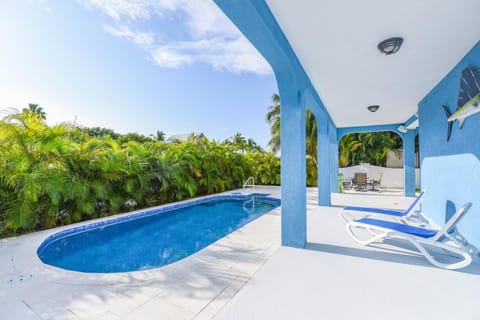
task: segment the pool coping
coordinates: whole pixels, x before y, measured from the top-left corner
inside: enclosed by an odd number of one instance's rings
[[[203,202],[220,197],[248,197],[253,190],[235,190],[213,195],[205,196],[174,203],[60,227],[11,238],[0,239],[0,300],[0,304],[7,303],[6,314],[11,314],[12,318],[39,319],[71,318],[76,319],[113,319],[146,318],[138,315],[148,309],[144,304],[151,300],[155,300],[155,312],[162,311],[173,315],[177,318],[194,319],[209,318],[218,312],[223,306],[253,275],[280,246],[280,236],[279,231],[281,206],[277,207],[197,252],[176,262],[157,268],[146,270],[115,273],[88,273],[66,270],[43,263],[37,255],[37,249],[48,238],[58,233],[66,232],[72,228],[82,229],[94,224],[131,218],[133,216],[161,208],[171,209]],[[100,304],[80,308],[78,304],[98,291],[97,296],[104,296],[107,291],[110,298]],[[280,199],[280,187],[265,187],[264,190],[274,199]],[[78,298],[73,299],[79,292],[83,292],[87,287],[90,291]],[[124,296],[131,295],[132,290],[136,292],[131,298],[124,300]],[[114,305],[119,298],[123,301],[121,306]],[[190,297],[197,294],[205,295],[208,291],[208,296]]]

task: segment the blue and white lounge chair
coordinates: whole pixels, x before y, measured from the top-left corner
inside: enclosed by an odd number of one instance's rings
[[[426,192],[424,189],[405,211],[401,211],[384,209],[364,207],[360,207],[350,206],[344,207],[340,214],[342,219],[347,223],[354,220],[354,216],[362,215],[362,217],[369,217],[379,215],[385,215],[393,217],[396,220],[403,223],[416,225],[423,226],[428,226],[429,222],[427,218],[423,216],[418,209],[426,194]]]
[[[374,242],[395,238],[409,241],[424,255],[429,262],[438,267],[448,269],[456,269],[465,267],[472,262],[473,247],[464,241],[455,236],[454,231],[455,226],[470,208],[472,204],[467,202],[452,216],[442,229],[438,230],[428,229],[390,221],[368,218],[350,221],[347,225],[347,230],[350,236],[358,243],[364,245],[368,245]],[[450,263],[443,263],[439,261],[431,254],[427,250],[425,245],[439,248],[457,257],[461,258],[461,261]],[[360,229],[367,230],[363,234],[368,234],[369,238],[362,240],[358,235]]]

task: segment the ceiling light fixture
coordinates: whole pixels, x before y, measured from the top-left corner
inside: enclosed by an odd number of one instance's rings
[[[393,37],[382,41],[377,46],[381,53],[385,54],[386,55],[390,55],[395,53],[398,52],[404,40],[400,37]]]
[[[377,105],[371,105],[366,108],[371,112],[376,112],[379,108],[381,106]]]

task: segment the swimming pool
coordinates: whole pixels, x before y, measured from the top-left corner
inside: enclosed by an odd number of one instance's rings
[[[144,270],[160,267],[182,259],[198,251],[280,205],[280,200],[261,194],[255,194],[250,196],[234,195],[226,195],[210,197],[136,213],[65,230],[49,237],[38,247],[37,254],[43,263],[69,270],[92,273],[108,273]]]

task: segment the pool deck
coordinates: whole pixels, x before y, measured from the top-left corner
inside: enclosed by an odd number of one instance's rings
[[[308,245],[306,249],[280,248],[280,209],[276,209],[223,238],[194,255],[167,266],[146,271],[114,274],[88,274],[63,270],[43,264],[36,255],[37,246],[48,236],[63,229],[59,228],[14,238],[0,240],[0,319],[213,319],[460,319],[480,319],[480,264],[476,262],[467,268],[457,271],[447,271],[433,267],[422,257],[406,251],[392,251],[391,248],[358,246],[346,234],[345,227],[338,215],[339,207],[317,207],[316,202],[316,189],[308,189]],[[405,208],[411,200],[398,196],[380,195],[334,194],[332,198],[333,205],[366,205],[389,208]],[[279,197],[280,188],[266,187],[255,189]]]

